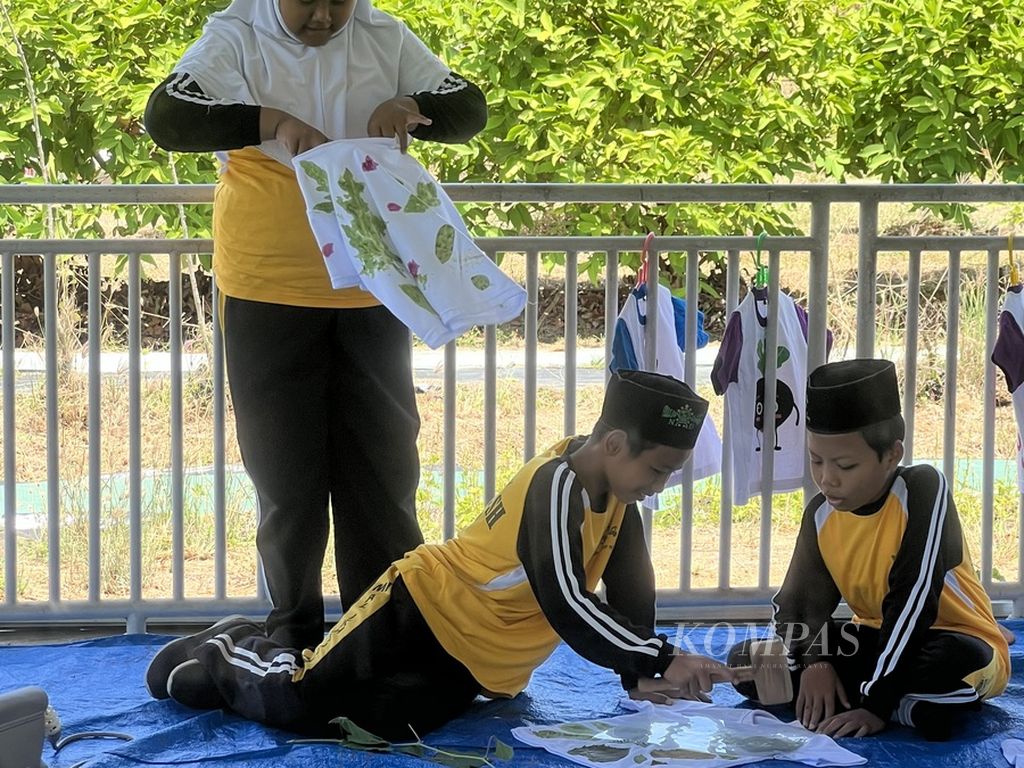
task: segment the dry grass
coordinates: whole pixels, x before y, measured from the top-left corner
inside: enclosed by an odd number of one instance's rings
[[[212,498],[209,488],[186,488],[183,545],[185,595],[195,597],[212,596],[214,582]],[[147,498],[142,527],[143,597],[168,597],[172,592],[170,489],[164,479]],[[61,509],[64,520],[60,539],[61,591],[63,599],[86,598],[89,530],[85,480],[63,486]],[[113,481],[104,482],[100,591],[103,598],[122,598],[129,594],[128,512]],[[255,590],[255,508],[247,488],[229,486],[227,582],[229,595],[252,595]],[[720,540],[718,485],[711,483],[700,487],[695,496],[691,582],[696,587],[717,587]],[[521,462],[524,409],[520,384],[503,380],[499,382],[497,427],[498,487],[514,473]],[[730,551],[732,587],[757,584],[760,509],[756,503],[734,509]],[[457,397],[457,465],[469,473],[482,466],[482,385],[460,385]],[[36,536],[21,536],[18,541],[18,600],[46,600],[49,591],[46,532]],[[62,405],[61,453],[64,477],[84,477],[87,473],[87,443],[81,403],[69,396]],[[772,527],[771,582],[778,583],[783,576],[798,526],[801,501],[799,493],[777,496]],[[679,510],[670,508],[657,513],[654,557],[659,586],[669,589],[679,584]],[[431,388],[418,398],[423,422],[420,441],[425,477],[442,466],[443,436],[443,393]],[[995,559],[996,571],[1006,579],[1016,575],[1016,497],[1012,489],[1003,489],[997,497]],[[201,467],[211,464],[212,419],[207,398],[196,396],[186,410],[186,466]],[[149,381],[145,393],[147,464],[167,465],[167,431],[151,427],[167,422],[166,382]],[[125,422],[117,416],[127,408],[111,386],[103,410],[112,417],[105,422],[101,466],[104,475],[125,471],[126,464]],[[538,448],[554,443],[561,435],[563,416],[561,391],[541,388],[537,402]],[[440,540],[442,511],[439,480],[423,486],[418,499],[421,525],[428,540]],[[472,520],[484,504],[482,484],[469,476],[459,487],[455,512],[459,526]],[[19,399],[19,434],[26,436],[18,452],[29,456],[42,450],[38,422],[26,428],[36,410],[20,407],[39,395],[30,392]],[[976,556],[980,550],[980,499],[962,488],[958,494],[965,528]],[[941,423],[941,404],[923,403],[919,412],[919,455],[940,455],[924,449],[937,441],[935,425]],[[577,423],[584,432],[600,412],[600,386],[578,388]],[[43,463],[23,465],[23,482],[45,478]],[[712,413],[720,424],[722,400],[705,391],[712,403]],[[330,557],[324,565],[325,585],[335,583]],[[229,461],[237,461],[233,437],[229,431]],[[1012,438],[1012,424],[1001,424],[1004,438]],[[979,443],[976,431],[966,434],[964,442]],[[976,404],[966,407],[966,414],[977,411]]]
[[[86,483],[88,473],[87,380],[66,370],[60,381],[58,434],[62,477],[61,536],[58,546],[63,599],[87,597],[89,528]],[[962,271],[956,412],[956,456],[981,457],[985,352],[983,282],[973,278],[970,269],[984,269],[985,254],[964,253]],[[914,458],[936,458],[942,455],[947,390],[944,386],[945,307],[925,314],[917,358],[918,380]],[[851,206],[834,206],[829,283],[829,324],[835,334],[835,352],[841,354],[853,348],[857,216]],[[478,383],[458,386],[456,463],[465,472],[455,505],[458,525],[471,521],[484,504],[482,485],[475,478],[483,463],[483,388]],[[212,499],[208,489],[190,487],[184,499],[184,592],[189,597],[212,596],[214,583]],[[164,479],[147,499],[142,528],[144,598],[166,597],[172,593],[171,495]],[[442,513],[440,487],[431,471],[443,466],[443,393],[430,387],[418,397],[422,423],[420,445],[425,481],[418,497],[421,524],[428,539],[440,539]],[[113,480],[107,479],[102,494],[100,593],[103,598],[125,598],[129,589],[127,510]],[[229,595],[252,595],[255,590],[255,508],[248,490],[240,486],[229,494],[227,520],[227,581]],[[15,405],[17,481],[27,483],[42,482],[46,478],[45,393],[41,385],[19,389]],[[186,468],[212,464],[213,421],[210,377],[200,374],[187,377],[184,394],[183,450]],[[126,472],[128,464],[128,406],[126,378],[104,378],[102,393],[102,437],[99,447],[100,472],[105,476]],[[696,587],[717,587],[720,537],[717,488],[712,484],[699,490],[695,498],[691,582]],[[170,388],[165,379],[145,379],[142,386],[143,465],[161,471],[170,464]],[[522,460],[524,409],[522,385],[510,380],[499,380],[497,425],[498,487],[516,471]],[[900,277],[906,270],[906,255],[884,254],[879,257],[879,272],[898,276],[879,288],[878,349],[903,349],[906,296]],[[734,510],[730,548],[733,587],[756,585],[758,569],[759,508],[754,504]],[[1017,578],[1018,495],[1014,486],[997,487],[993,557],[996,578]],[[49,591],[46,531],[18,537],[18,600],[46,600]],[[798,494],[778,495],[772,525],[771,582],[778,583],[783,576],[798,526],[801,501]],[[657,513],[654,557],[659,586],[670,588],[679,584],[679,510]],[[563,392],[542,387],[536,402],[538,450],[562,437]],[[961,485],[955,489],[965,530],[977,563],[980,559],[980,494]],[[1017,431],[1008,399],[1002,394],[996,414],[996,458],[1013,459]],[[807,295],[807,255],[783,253],[781,284],[795,294]],[[601,388],[582,385],[577,392],[576,431],[586,431],[600,410]],[[883,206],[880,227],[931,227],[929,220],[900,206]],[[928,254],[922,271],[934,287],[945,280],[945,255]],[[982,211],[983,226],[994,230],[1004,222],[1007,210],[991,205]],[[240,463],[229,414],[226,439],[228,464]],[[721,424],[722,400],[706,390],[716,422]],[[509,255],[503,267],[521,278],[522,260]],[[323,568],[326,586],[335,583],[330,557]],[[562,278],[561,270],[553,268],[550,277]],[[461,343],[478,344],[472,334]],[[517,342],[504,336],[502,345]],[[1005,389],[1000,376],[996,391]]]

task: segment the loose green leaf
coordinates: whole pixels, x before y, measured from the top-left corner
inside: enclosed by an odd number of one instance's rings
[[[496,758],[500,760],[512,760],[514,756],[514,751],[512,747],[498,739],[494,739],[494,753]]]
[[[339,717],[330,721],[330,724],[337,724],[343,733],[343,740],[346,744],[355,745],[362,747],[383,748],[391,748],[391,743],[367,731],[356,724],[350,719],[346,717]]]

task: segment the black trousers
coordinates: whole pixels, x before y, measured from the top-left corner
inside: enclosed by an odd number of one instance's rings
[[[415,497],[420,474],[416,441],[420,424],[411,372],[409,331],[386,308],[316,309],[230,299],[225,300],[223,319],[227,369],[243,463],[256,488],[260,518],[256,541],[274,608],[267,619],[267,633],[283,645],[301,648],[317,645],[323,637],[324,619],[321,574],[331,515],[334,523],[336,567],[343,611],[394,561],[423,542],[415,514]]]
[[[438,727],[466,710],[481,690],[477,682],[462,664],[445,652],[428,627],[394,567],[385,574],[334,627],[318,648],[301,653],[295,648],[284,648],[264,635],[255,625],[240,625],[198,647],[195,656],[208,671],[227,706],[243,716],[265,724],[319,737],[340,737],[339,726],[329,724],[332,719],[344,715],[363,728],[390,741],[409,741]]]
[[[930,630],[914,659],[901,670],[896,686],[904,692],[890,718],[905,725],[917,728],[930,739],[948,738],[950,727],[959,715],[979,707],[980,697],[967,680],[993,663],[994,651],[987,643],[975,637],[951,631]],[[878,629],[850,622],[832,621],[826,629],[827,642],[820,646],[826,652],[821,659],[832,664],[853,706],[860,700],[860,684],[872,678],[880,652]],[[728,659],[729,666],[743,666],[749,664],[749,645],[752,640],[746,640],[731,648]],[[752,682],[736,685],[737,690],[747,698],[756,701],[756,690]],[[793,675],[794,703],[799,693],[801,670],[794,670]]]

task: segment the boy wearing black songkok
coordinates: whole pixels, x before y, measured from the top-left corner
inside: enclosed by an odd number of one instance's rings
[[[318,647],[304,650],[279,646],[248,620],[233,616],[196,635],[173,641],[158,652],[146,673],[150,694],[197,708],[226,707],[264,724],[319,735],[338,733],[329,722],[340,715],[387,739],[408,739],[436,728],[466,709],[477,696],[512,697],[525,688],[533,672],[563,640],[579,654],[618,673],[631,696],[657,701],[679,698],[707,700],[714,682],[739,680],[738,673],[707,657],[684,653],[655,633],[655,581],[636,502],[663,489],[668,478],[690,457],[709,405],[681,381],[651,373],[624,370],[610,379],[600,420],[589,437],[566,438],[526,464],[477,519],[456,538],[439,545],[422,544],[395,563],[351,607]],[[594,594],[600,580],[605,583],[607,603]]]
[[[989,600],[976,575],[945,477],[930,465],[902,467],[904,427],[895,368],[888,360],[857,359],[823,365],[810,374],[807,389],[808,448],[813,479],[821,492],[807,506],[787,575],[774,600],[774,631],[786,645],[794,678],[796,716],[805,727],[833,736],[868,735],[882,730],[891,719],[916,728],[930,739],[946,739],[955,720],[1005,689],[1010,670],[1007,642],[993,616]],[[841,599],[855,613],[851,623],[831,619]],[[730,664],[747,663],[746,642],[730,652]],[[750,698],[756,697],[750,685],[736,687]]]

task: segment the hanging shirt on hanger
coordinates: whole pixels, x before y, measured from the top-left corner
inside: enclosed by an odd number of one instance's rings
[[[622,369],[637,370],[648,368],[646,362],[647,284],[641,283],[631,291],[618,317],[613,342],[612,357],[609,368],[613,373]],[[653,371],[672,376],[680,381],[684,380],[686,301],[673,296],[667,286],[659,285],[656,354]],[[709,415],[705,420],[697,441],[692,458],[695,481],[721,472],[722,444],[713,421]],[[697,348],[707,345],[708,337],[703,328],[704,314],[697,311]],[[681,485],[682,470],[669,477],[666,487]],[[658,496],[652,496],[644,500],[644,505],[653,509],[658,508]]]
[[[766,367],[765,345],[768,305],[768,288],[754,287],[729,318],[723,340],[712,369],[712,384],[717,394],[725,396],[733,464],[733,502],[739,506],[762,492],[762,459],[765,450],[774,450],[774,470],[771,492],[793,491],[803,488],[806,460],[804,411],[807,370],[807,312],[784,293],[779,294],[778,346],[777,353],[776,432],[774,441],[766,440],[763,420],[764,374]],[[831,347],[831,333],[826,346]]]
[[[1024,440],[1021,435],[1024,431],[1024,389],[1021,385],[1024,380],[1024,322],[1024,286],[1019,284],[1010,287],[1005,298],[999,317],[998,337],[992,353],[991,361],[1001,369],[1006,379],[1008,388],[1011,393],[1018,430],[1016,444],[1016,462],[1019,491],[1024,493]]]

